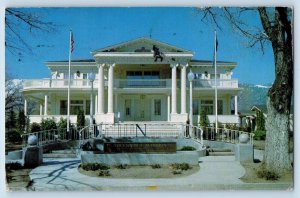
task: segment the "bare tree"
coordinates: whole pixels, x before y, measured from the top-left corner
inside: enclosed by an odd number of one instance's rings
[[[266,44],[271,44],[273,51],[275,63],[275,80],[268,93],[267,100],[268,115],[266,123],[266,130],[267,128],[265,151],[264,163],[268,169],[280,174],[287,170],[291,170],[291,164],[288,152],[289,130],[289,118],[291,110],[291,104],[293,92],[293,42],[292,25],[293,17],[291,8],[283,7],[278,7],[268,8],[264,7],[254,8],[210,8],[198,9],[203,16],[202,20],[205,22],[211,22],[216,25],[217,28],[221,29],[223,28],[219,22],[219,20],[225,20],[237,32],[248,39],[249,47],[259,46],[263,53]],[[247,14],[252,14],[251,17],[257,17],[261,24],[257,26],[247,23]]]
[[[25,52],[32,52],[32,46],[28,42],[22,33],[25,31],[33,34],[37,32],[45,32],[47,33],[55,31],[55,25],[51,22],[44,21],[41,15],[21,8],[7,8],[5,14],[5,31],[6,35],[5,42],[5,47],[12,53],[20,56]]]
[[[23,97],[20,91],[22,87],[21,81],[18,81],[10,78],[10,75],[6,74],[5,83],[5,109],[6,113],[12,110],[17,110],[15,109],[23,106]]]

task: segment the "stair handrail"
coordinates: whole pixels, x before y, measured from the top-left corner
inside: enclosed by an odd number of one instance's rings
[[[60,128],[47,130],[43,130],[35,132],[26,133],[21,135],[22,141],[22,148],[24,148],[27,146],[28,142],[28,137],[32,135],[36,136],[37,138],[37,144],[38,146],[42,146],[48,144],[61,141],[66,141],[72,139],[72,133],[73,135],[75,130],[76,132],[76,127],[71,127],[69,128],[70,130],[68,135],[67,128]]]
[[[202,127],[206,130],[202,133],[204,133],[204,137],[203,138],[207,140],[219,141],[231,143],[236,144],[240,143],[239,137],[241,134],[245,134],[249,135],[249,139],[248,144],[254,145],[252,144],[254,143],[253,141],[254,133],[250,132],[241,131],[237,129],[219,128],[217,128],[217,132],[219,133],[216,133],[215,127]]]

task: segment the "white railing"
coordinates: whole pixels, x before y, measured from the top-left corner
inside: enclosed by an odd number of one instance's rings
[[[68,79],[44,79],[40,80],[24,80],[23,83],[23,89],[30,88],[67,88],[69,83]],[[91,88],[91,83],[89,80],[85,79],[72,79],[70,83],[70,87],[73,88]],[[93,83],[95,87],[97,84],[97,80]]]
[[[193,87],[196,88],[215,88],[216,84],[217,86],[219,88],[238,88],[238,80],[236,79],[217,79],[216,83],[214,79],[197,79],[193,81]]]
[[[219,128],[218,127],[217,132],[214,127],[203,127],[203,138],[204,140],[219,141],[231,143],[236,144],[240,143],[239,137],[241,134],[245,134],[249,135],[249,139],[248,144],[252,144],[253,146],[253,141],[254,133],[252,133],[236,130],[224,128]]]
[[[119,88],[171,88],[171,79],[114,79],[114,87]],[[68,79],[43,79],[39,80],[23,80],[23,89],[44,88],[68,88]],[[215,88],[215,81],[212,79],[198,79],[193,81],[193,85],[195,89],[208,88]],[[238,88],[238,80],[232,79],[218,79],[217,84],[218,88]],[[71,79],[70,88],[91,88],[91,82],[86,79]],[[94,84],[94,88],[98,88],[98,83],[96,79],[93,84]],[[180,87],[180,80],[177,80],[177,87]],[[103,86],[107,86],[107,81],[105,81]],[[186,84],[189,86],[189,83]]]
[[[205,128],[179,123],[152,123],[137,124],[117,123],[114,124],[108,124],[90,125],[85,127],[81,129],[73,128],[71,127],[69,132],[67,132],[67,129],[56,129],[36,132],[24,134],[22,135],[23,143],[23,147],[27,146],[27,140],[30,135],[35,135],[38,139],[38,145],[42,146],[43,145],[71,140],[78,140],[83,144],[83,140],[100,137],[102,136],[107,137],[117,138],[128,137],[150,137],[154,138],[165,137],[171,137],[176,138],[181,137],[190,138],[194,139],[199,142],[203,145],[203,140],[218,141],[231,143],[235,144],[240,143],[239,138],[240,134],[249,134],[249,139],[248,144],[253,144],[253,138],[254,134],[242,131],[235,130],[223,128],[218,128],[217,133],[214,127],[203,127]]]

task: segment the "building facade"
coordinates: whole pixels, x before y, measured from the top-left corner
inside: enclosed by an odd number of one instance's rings
[[[217,61],[217,84],[215,84],[215,75],[212,61],[193,60],[193,52],[147,38],[140,38],[135,40],[97,50],[92,52],[93,59],[71,61],[70,106],[70,117],[71,123],[76,123],[76,115],[79,110],[83,110],[86,116],[87,121],[91,123],[91,116],[98,123],[133,122],[141,121],[186,123],[188,119],[189,95],[189,82],[186,77],[190,69],[196,75],[192,83],[193,87],[193,119],[195,125],[200,121],[200,112],[205,111],[211,124],[215,122],[215,110],[214,90],[216,85],[218,92],[218,121],[222,123],[239,123],[237,104],[237,95],[240,90],[237,79],[232,79],[232,71],[238,63]],[[51,71],[51,79],[24,80],[22,92],[25,98],[25,113],[29,114],[28,106],[29,101],[35,105],[29,116],[31,122],[40,122],[44,118],[52,117],[57,121],[61,118],[67,118],[67,109],[68,71],[69,65],[68,61],[49,61],[45,63]],[[95,80],[89,79],[90,73],[95,74]]]

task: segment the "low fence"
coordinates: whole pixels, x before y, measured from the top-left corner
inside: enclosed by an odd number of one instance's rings
[[[74,140],[79,139],[78,132],[77,128],[70,128],[68,133],[66,128],[64,129],[55,129],[42,131],[36,132],[28,133],[21,135],[22,139],[22,146],[23,148],[27,146],[28,144],[28,137],[32,135],[36,136],[38,140],[36,144],[40,146],[45,145],[57,142],[61,142],[70,140]]]
[[[23,141],[23,147],[27,146],[27,140],[30,135],[35,135],[38,139],[38,145],[44,145],[53,143],[66,141],[73,140],[84,140],[98,137],[102,136],[107,137],[119,138],[124,137],[172,137],[176,138],[179,137],[191,138],[203,144],[203,140],[218,141],[231,143],[235,144],[240,143],[239,138],[241,134],[249,134],[249,139],[248,144],[253,144],[253,138],[254,134],[246,132],[235,130],[223,128],[218,128],[216,132],[215,127],[206,127],[202,129],[201,127],[191,125],[187,125],[179,123],[144,123],[142,124],[116,123],[114,124],[105,124],[93,125],[87,126],[81,129],[74,128],[70,128],[69,132],[67,132],[67,129],[59,129],[30,133],[22,135]]]

